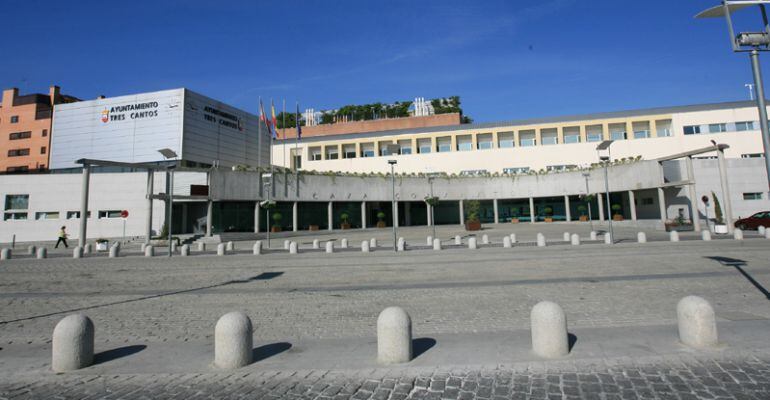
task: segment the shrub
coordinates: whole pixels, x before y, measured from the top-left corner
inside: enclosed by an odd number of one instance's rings
[[[474,222],[479,221],[480,202],[476,200],[472,200],[467,202],[467,206],[468,216],[467,220],[470,221]]]
[[[712,197],[714,201],[715,217],[715,222],[720,225],[724,224],[723,216],[721,206],[719,201],[717,197],[713,191],[712,192]]]
[[[585,215],[587,211],[587,207],[586,206],[581,204],[582,205],[578,205],[577,210],[579,211],[580,215]]]
[[[546,206],[543,210],[544,213],[548,216],[552,216],[553,214],[553,208],[549,206]]]
[[[340,215],[340,219],[342,223],[348,223],[349,218],[349,214],[345,213],[343,213]]]
[[[384,212],[380,211],[377,213],[377,217],[379,221],[384,221],[386,214]]]

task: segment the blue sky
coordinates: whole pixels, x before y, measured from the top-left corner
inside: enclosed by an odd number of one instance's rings
[[[672,105],[749,99],[744,84],[752,81],[748,55],[731,53],[723,20],[693,20],[693,15],[719,1],[583,1],[571,0],[513,1],[192,1],[64,1],[4,0],[3,5],[5,41],[0,44],[0,87],[18,87],[24,92],[46,92],[49,84],[59,84],[64,92],[84,99],[184,87],[255,113],[259,97],[286,101],[290,110],[298,100],[301,108],[329,109],[344,105],[460,95],[465,113],[478,122]]]

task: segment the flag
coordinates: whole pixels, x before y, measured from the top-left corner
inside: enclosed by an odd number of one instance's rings
[[[272,99],[271,100],[271,105],[272,125],[273,128],[272,133],[272,137],[274,140],[277,139],[278,135],[277,130],[277,120],[275,112],[275,108]]]
[[[301,120],[300,118],[299,107],[297,103],[296,116],[296,122],[297,136],[296,134],[297,140],[299,140],[301,139]]]
[[[268,134],[269,136],[271,130],[270,128],[270,124],[266,117],[263,105],[261,98],[260,99],[260,116],[259,118],[260,122],[264,123],[266,126],[268,130]]]

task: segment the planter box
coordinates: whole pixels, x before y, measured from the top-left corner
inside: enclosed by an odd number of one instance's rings
[[[728,232],[728,230],[727,225],[715,225],[714,228],[714,233],[719,234],[727,234]]]
[[[553,217],[545,217],[544,220],[544,222],[551,223],[549,222],[553,222]]]
[[[348,223],[343,223],[339,226],[341,226],[341,229],[346,230],[351,228],[351,225]]]
[[[685,224],[665,223],[665,228],[667,232],[675,231],[679,232],[688,231],[694,231],[694,228],[692,224]]]
[[[515,224],[520,222],[519,218],[513,218],[510,220],[512,221],[510,222]]]
[[[624,220],[623,216],[619,214],[616,214],[612,216],[613,221],[622,221]]]
[[[319,230],[319,226],[317,225],[309,225],[309,226],[308,230],[313,231],[317,231]]]
[[[588,220],[588,216],[582,215],[580,216],[579,217],[579,221],[583,222],[587,222]]]
[[[283,231],[282,230],[280,226],[274,226],[272,227],[271,228],[271,232],[275,233]]]
[[[109,242],[97,242],[96,245],[96,250],[99,251],[106,251],[108,250]]]
[[[469,231],[476,231],[481,230],[481,222],[479,221],[466,221],[465,224],[465,229]]]
[[[386,228],[387,226],[385,222],[383,221],[378,221],[376,225],[377,228]]]

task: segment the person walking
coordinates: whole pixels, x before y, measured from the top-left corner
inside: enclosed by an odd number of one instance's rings
[[[58,234],[58,239],[55,248],[57,248],[60,243],[64,244],[65,248],[68,248],[67,239],[68,235],[66,232],[66,227],[62,226]]]

